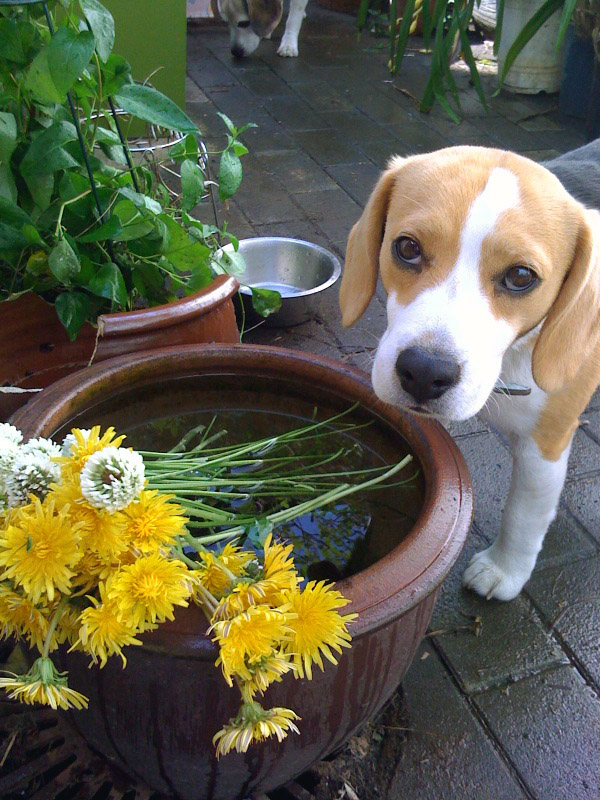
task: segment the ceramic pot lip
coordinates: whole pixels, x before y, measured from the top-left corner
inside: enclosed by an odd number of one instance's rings
[[[244,373],[259,377],[284,377],[324,387],[332,396],[359,402],[374,416],[396,429],[407,441],[423,467],[426,489],[422,509],[412,530],[390,553],[368,568],[339,582],[339,590],[352,601],[345,611],[360,614],[352,626],[353,637],[365,635],[405,613],[438,588],[460,553],[470,527],[472,515],[472,487],[468,470],[460,452],[444,428],[438,423],[401,411],[380,401],[373,392],[368,375],[359,370],[320,356],[268,346],[211,344],[171,347],[110,359],[64,378],[46,389],[13,415],[11,422],[22,430],[26,439],[37,436],[49,436],[76,414],[121,391],[149,385],[158,379],[216,373]]]

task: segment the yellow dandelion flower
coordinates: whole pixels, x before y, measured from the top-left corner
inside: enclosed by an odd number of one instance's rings
[[[294,721],[301,719],[295,712],[289,709],[278,707],[266,710],[256,702],[244,703],[235,719],[231,719],[229,723],[213,737],[213,743],[216,747],[216,754],[218,758],[234,750],[240,753],[245,753],[252,742],[257,741],[262,741],[275,735],[280,743],[285,738],[290,730],[299,733]]]
[[[240,547],[236,546],[229,542],[224,547],[222,551],[218,555],[219,561],[225,565],[229,571],[233,573],[237,578],[245,574],[245,569],[250,562],[256,559],[255,553],[248,551],[243,551]]]
[[[265,539],[264,552],[263,582],[271,585],[279,589],[292,589],[296,588],[299,582],[298,572],[295,569],[292,556],[293,545],[289,545],[285,546],[273,541],[271,533]]]
[[[291,671],[295,671],[296,667],[287,656],[279,651],[272,651],[270,655],[248,659],[247,668],[252,678],[241,682],[240,687],[243,699],[247,702],[251,702],[257,692],[263,694],[272,683],[281,681],[283,675]]]
[[[27,597],[14,591],[8,584],[0,585],[0,636],[8,639],[11,635],[27,638],[31,647],[37,647],[41,652],[49,626],[47,608],[40,609]]]
[[[278,646],[290,636],[290,624],[288,616],[263,605],[251,607],[231,620],[219,621],[215,622],[208,631],[214,634],[213,641],[219,644],[220,652],[215,665],[221,665],[224,677],[230,686],[233,682],[232,676],[235,675],[246,681],[251,681],[254,677],[248,666],[248,662],[258,663],[262,658],[269,657]]]
[[[30,704],[38,703],[51,706],[55,711],[59,708],[66,710],[70,708],[82,709],[88,707],[88,699],[82,694],[68,687],[66,673],[59,673],[50,658],[41,657],[36,660],[27,674],[22,677],[11,672],[11,677],[0,677],[0,687],[9,692],[10,699],[16,699],[25,704]]]
[[[183,514],[183,510],[180,506],[170,502],[173,496],[161,494],[157,491],[145,490],[139,494],[138,499],[126,507],[122,513],[125,518],[126,526],[126,533],[130,546],[145,555],[153,553],[174,543],[177,536],[185,534],[187,519]]]
[[[72,595],[83,595],[87,593],[98,585],[100,581],[104,581],[115,571],[120,568],[123,558],[118,562],[105,561],[101,560],[97,554],[91,551],[83,552],[82,558],[77,564],[77,575],[72,581],[73,588]]]
[[[107,591],[109,599],[117,605],[119,619],[131,628],[143,630],[148,623],[164,622],[166,618],[172,621],[174,606],[187,606],[189,597],[193,588],[194,579],[187,567],[181,561],[164,559],[158,553],[138,558],[134,563],[123,567],[114,574]]]
[[[275,606],[280,604],[279,594],[282,590],[296,588],[300,580],[291,556],[293,545],[283,545],[279,543],[274,543],[270,533],[266,539],[264,547],[264,567],[256,569],[256,574],[242,579],[232,588],[230,593],[221,600],[214,615],[214,620],[223,620],[230,619],[243,612],[252,606],[263,604]],[[247,553],[250,557],[245,566],[254,558],[251,553]]]
[[[80,627],[80,619],[81,609],[68,605],[63,610],[57,625],[54,639],[55,647],[68,641],[71,644],[73,644],[78,640]]]
[[[72,523],[67,517],[67,506],[57,513],[52,499],[42,505],[39,499],[32,496],[32,503],[18,510],[11,523],[0,535],[0,565],[5,567],[0,579],[11,579],[15,585],[21,585],[34,603],[38,602],[42,594],[46,594],[51,603],[57,590],[66,594],[70,593],[71,580],[76,573],[71,569],[81,559],[81,551],[79,547],[81,523]]]
[[[222,568],[219,561],[213,552],[199,552],[201,564],[196,573],[199,583],[215,597],[219,598],[227,592],[231,587],[231,579]],[[195,599],[201,600],[201,595],[195,594]]]
[[[292,657],[297,668],[296,677],[312,679],[312,663],[316,663],[323,671],[322,653],[333,665],[338,663],[331,650],[341,653],[341,647],[349,647],[351,637],[347,630],[347,623],[356,618],[356,614],[341,615],[336,611],[351,602],[324,581],[309,581],[302,591],[292,590],[282,591],[281,596],[287,613],[292,612],[290,625],[294,635],[284,644],[283,651]]]
[[[122,512],[109,513],[103,510],[94,509],[82,498],[80,490],[76,483],[69,481],[62,485],[52,487],[51,498],[55,499],[58,509],[68,505],[67,515],[69,519],[76,523],[81,523],[80,534],[82,538],[81,545],[82,549],[97,554],[102,561],[107,562],[115,561],[127,548],[126,530],[127,520]]]
[[[61,466],[63,480],[72,480],[77,478],[91,455],[110,446],[118,448],[126,437],[124,435],[116,436],[114,428],[110,427],[101,435],[99,426],[94,426],[89,432],[81,429],[72,429],[71,433],[67,436],[63,445],[63,452],[66,452],[66,457],[55,459]]]
[[[141,641],[135,638],[136,629],[120,621],[118,615],[118,606],[108,599],[108,593],[107,584],[99,584],[100,600],[90,596],[93,606],[84,610],[80,615],[78,637],[72,649],[82,649],[92,657],[93,663],[100,663],[100,667],[104,667],[108,658],[113,655],[119,655],[125,668],[127,661],[122,651],[123,647],[131,645],[142,645]]]

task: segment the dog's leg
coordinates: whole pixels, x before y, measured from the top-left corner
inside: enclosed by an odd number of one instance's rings
[[[279,56],[288,57],[294,57],[298,56],[298,37],[302,22],[305,16],[305,10],[308,0],[290,0],[290,7],[286,23],[284,34],[277,52]]]
[[[517,440],[513,455],[513,470],[510,489],[499,536],[491,547],[473,557],[464,575],[463,584],[489,599],[509,600],[515,598],[531,575],[547,529],[555,516],[566,473],[570,444],[565,449],[558,460],[552,461],[544,458],[535,441],[528,436]]]

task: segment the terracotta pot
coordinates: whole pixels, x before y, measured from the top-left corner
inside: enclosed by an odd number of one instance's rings
[[[73,714],[73,722],[91,745],[127,772],[146,781],[154,790],[185,800],[236,800],[280,786],[338,748],[384,704],[398,686],[429,624],[438,588],[461,551],[471,521],[472,497],[470,478],[460,452],[440,424],[404,414],[380,402],[372,392],[368,376],[339,363],[298,352],[269,347],[216,345],[174,348],[112,360],[59,381],[18,412],[12,420],[27,436],[52,435],[76,418],[79,425],[110,419],[117,428],[137,416],[146,418],[154,398],[160,410],[176,394],[184,409],[210,387],[226,379],[234,394],[255,392],[260,403],[260,386],[268,387],[286,408],[298,398],[326,409],[346,409],[351,402],[360,401],[359,416],[369,418],[396,455],[408,444],[419,464],[425,492],[415,526],[399,544],[369,567],[339,582],[339,589],[352,600],[348,609],[360,615],[352,627],[353,646],[342,655],[337,669],[328,664],[324,672],[316,670],[314,681],[285,680],[269,688],[264,705],[293,707],[302,717],[300,736],[291,735],[281,744],[267,742],[252,748],[246,755],[232,754],[216,761],[211,736],[237,711],[237,691],[228,689],[215,665],[216,648],[203,633],[206,624],[199,608],[179,610],[174,621],[145,636],[143,647],[128,647],[126,670],[113,660],[102,670],[88,669],[88,658],[79,653],[63,654],[61,667],[70,670],[70,685],[90,697],[90,710]]]
[[[3,355],[0,365],[0,385],[31,389],[45,388],[55,381],[86,366],[117,356],[171,345],[210,342],[234,343],[240,341],[231,298],[239,288],[235,278],[219,275],[209,287],[188,297],[166,305],[135,311],[103,315],[99,317],[97,328],[86,322],[75,341],[70,341],[52,306],[34,293],[27,293],[12,301],[0,303],[0,351]],[[0,421],[4,421],[33,396],[29,393],[0,393]]]

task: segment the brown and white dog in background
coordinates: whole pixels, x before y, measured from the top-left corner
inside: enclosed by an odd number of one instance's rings
[[[455,147],[424,155],[393,159],[375,187],[362,215],[350,233],[340,296],[344,326],[353,325],[364,312],[374,292],[379,273],[387,293],[387,328],[378,346],[371,378],[377,395],[385,402],[444,420],[464,420],[478,413],[510,440],[513,452],[512,480],[498,538],[490,548],[473,556],[464,576],[464,584],[485,597],[506,600],[516,597],[530,576],[548,527],[555,515],[565,477],[569,453],[578,418],[600,381],[600,212],[600,144],[600,140],[543,166],[510,152],[480,147]],[[528,397],[492,395],[495,386],[505,383],[531,387]]]
[[[236,57],[248,56],[256,49],[262,38],[269,38],[281,19],[283,8],[283,0],[218,0],[218,9],[223,19],[228,23],[230,31],[231,53]],[[298,36],[305,14],[305,10],[308,0],[291,0],[284,33],[277,52],[281,57],[298,57]]]

